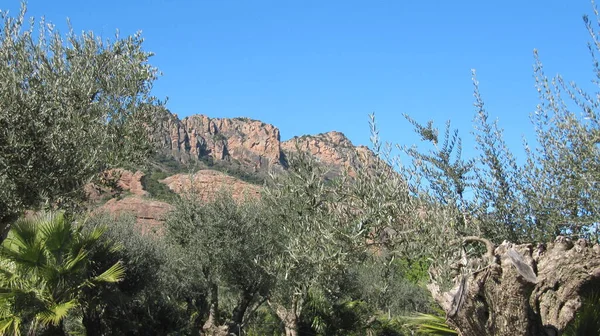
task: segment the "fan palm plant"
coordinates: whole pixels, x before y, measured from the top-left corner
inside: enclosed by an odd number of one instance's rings
[[[119,261],[104,269],[97,269],[97,263],[90,258],[91,252],[101,244],[100,238],[105,231],[103,227],[86,228],[61,212],[41,214],[33,217],[19,219],[11,229],[6,239],[0,246],[0,335],[36,334],[44,330],[49,334],[65,335],[63,323],[67,316],[80,314],[78,307],[85,306],[83,290],[92,289],[102,283],[119,282],[124,276],[125,269]]]
[[[413,316],[405,317],[406,321],[406,326],[412,329],[416,330],[418,335],[437,335],[441,336],[448,335],[446,336],[458,335],[458,333],[448,325],[445,318],[441,316],[441,312],[438,311],[438,314],[429,314],[419,313]]]

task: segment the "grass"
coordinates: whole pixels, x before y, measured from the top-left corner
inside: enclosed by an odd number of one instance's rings
[[[600,290],[594,290],[588,295],[584,295],[582,305],[580,309],[577,313],[575,319],[568,325],[563,334],[565,336],[600,335]]]

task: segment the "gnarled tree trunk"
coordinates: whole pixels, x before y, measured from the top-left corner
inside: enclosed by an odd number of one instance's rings
[[[202,328],[202,335],[209,336],[227,336],[227,327],[219,325],[219,303],[218,286],[214,283],[210,285],[209,293],[210,291],[210,298],[209,315],[207,320],[204,324]]]
[[[511,335],[537,336],[558,335],[558,331],[563,331],[581,306],[582,298],[586,291],[595,287],[600,289],[600,245],[591,246],[582,239],[574,243],[563,237],[558,237],[553,244],[535,246],[528,244],[514,246],[506,242],[494,249],[489,243],[485,266],[477,271],[456,279],[454,289],[443,293],[435,282],[428,286],[434,298],[446,312],[448,322],[452,325],[464,336],[476,335],[481,336],[491,335],[498,336]]]
[[[301,300],[299,300],[298,296],[293,296],[291,308],[287,308],[282,305],[275,303],[268,302],[270,306],[271,306],[278,317],[283,323],[285,332],[285,336],[298,336],[298,322],[301,310],[302,304]]]
[[[243,335],[243,328],[248,319],[256,309],[264,303],[264,301],[257,301],[255,294],[252,290],[245,290],[241,293],[236,306],[233,310],[231,319],[229,319],[219,326],[216,322],[216,315],[211,312],[208,319],[203,327],[203,335],[208,336],[218,336]],[[254,303],[254,307],[250,306]],[[214,297],[213,300],[217,300]]]
[[[236,306],[233,311],[231,321],[228,322],[228,334],[240,335],[241,333],[242,326],[244,322],[244,317],[246,313],[254,298],[254,294],[250,291],[243,291],[243,292]]]

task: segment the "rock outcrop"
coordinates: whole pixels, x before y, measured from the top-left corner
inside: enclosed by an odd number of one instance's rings
[[[253,171],[264,171],[281,165],[280,135],[279,129],[269,124],[246,118],[210,118],[204,115],[195,115],[179,120],[177,116],[173,115],[166,120],[165,133],[161,138],[163,147],[179,160],[183,162],[192,158],[199,159],[209,159],[217,161],[229,160],[236,161],[240,164],[247,167]]]
[[[360,155],[375,157],[367,147],[362,146],[356,147],[341,132],[332,132],[311,136],[296,137],[281,143],[279,129],[272,125],[247,118],[210,118],[204,115],[195,115],[181,119],[165,110],[162,125],[152,136],[163,149],[168,161],[171,157],[180,163],[186,163],[196,160],[204,162],[207,169],[203,169],[193,174],[183,174],[179,168],[163,164],[156,165],[165,173],[174,174],[158,181],[168,186],[175,193],[182,194],[193,187],[203,201],[210,201],[220,191],[227,188],[236,200],[241,200],[245,197],[259,197],[261,187],[210,168],[236,173],[240,176],[250,177],[259,176],[265,177],[267,172],[274,171],[281,172],[285,170],[288,156],[296,152],[296,144],[302,150],[307,150],[329,169],[328,176],[338,174],[344,169],[356,167]],[[153,195],[145,190],[143,181],[144,173],[140,171],[134,172],[122,169],[116,169],[105,173],[106,186],[101,187],[92,185],[86,187],[90,199],[98,205],[107,200],[98,210],[104,210],[116,215],[130,213],[134,215],[145,232],[161,227],[165,216],[173,207],[167,203],[151,199]]]
[[[195,192],[199,195],[202,201],[210,201],[222,190],[231,192],[232,196],[235,200],[242,200],[247,197],[258,197],[260,193],[260,187],[256,185],[245,182],[220,172],[212,170],[202,170],[192,174],[176,174],[160,181],[165,184],[176,193],[181,194],[190,191],[193,187]]]
[[[128,170],[120,169],[116,169],[112,171],[112,174],[118,177],[117,186],[123,190],[139,196],[144,196],[148,195],[148,192],[144,190],[141,180],[145,174],[139,170],[134,173]]]
[[[111,198],[96,211],[106,211],[114,215],[130,214],[135,216],[143,232],[149,232],[161,227],[166,215],[172,208],[168,203],[151,199],[149,194],[143,187],[141,180],[144,175],[140,170],[135,173],[120,169],[108,173],[107,175],[120,177],[115,183],[122,191],[126,191],[131,194],[123,198]],[[230,191],[234,199],[242,200],[246,197],[259,197],[260,187],[243,181],[236,178],[214,170],[201,170],[192,175],[186,174],[176,174],[158,182],[163,183],[176,193],[180,194],[190,191],[193,186],[202,201],[209,201],[222,190]],[[104,189],[105,196],[110,197],[115,195]]]
[[[142,196],[147,196],[149,192],[145,191],[141,181],[144,176],[144,173],[140,171],[133,172],[123,169],[112,169],[103,173],[101,179],[102,183],[98,184],[92,183],[87,184],[84,188],[87,198],[92,204],[96,204],[102,202],[102,200],[116,196],[123,192],[128,192],[135,195]]]
[[[119,199],[114,198],[109,200],[96,211],[101,212],[107,212],[116,216],[125,215],[129,214],[135,216],[138,225],[142,233],[147,233],[162,232],[163,228],[163,224],[169,211],[171,211],[173,207],[168,203],[149,199],[138,195],[134,195]]]
[[[299,137],[295,137],[282,143],[281,147],[284,153],[293,153],[298,149],[307,151],[328,167],[333,175],[339,173],[344,169],[351,169],[359,165],[358,161],[361,155],[365,155],[369,158],[375,158],[374,154],[365,146],[354,146],[348,138],[342,132],[332,131],[331,132],[314,135],[307,135]]]
[[[181,162],[187,162],[192,159],[213,162],[229,162],[249,172],[266,172],[272,170],[280,171],[285,169],[286,156],[296,151],[296,142],[302,150],[307,150],[330,168],[333,174],[356,165],[359,155],[375,156],[366,146],[354,146],[348,138],[342,133],[334,131],[315,135],[306,135],[281,142],[279,129],[272,125],[247,118],[210,118],[204,115],[195,115],[179,120],[177,116],[169,113],[164,122],[162,133],[158,138],[166,153]]]

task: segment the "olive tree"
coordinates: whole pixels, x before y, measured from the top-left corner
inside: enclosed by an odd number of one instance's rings
[[[225,189],[211,201],[203,202],[193,190],[179,199],[172,214],[167,220],[167,239],[179,252],[174,255],[182,266],[181,283],[196,283],[203,288],[203,292],[206,299],[198,298],[198,302],[206,301],[206,305],[199,306],[198,325],[206,335],[221,335],[238,334],[243,331],[255,310],[266,301],[273,278],[261,265],[266,260],[271,260],[277,252],[274,240],[276,227],[265,215],[265,211],[258,200],[250,199],[243,201],[235,201]]]
[[[268,184],[263,196],[263,201],[268,212],[267,216],[276,231],[275,248],[279,253],[272,258],[261,261],[261,265],[274,279],[267,302],[284,326],[286,336],[294,336],[298,334],[298,325],[304,305],[311,291],[322,291],[328,293],[335,291],[339,278],[357,258],[361,251],[355,241],[362,238],[364,233],[361,225],[355,221],[351,210],[335,192],[337,185],[346,181],[325,180],[325,171],[312,156],[299,150],[289,158],[289,168],[286,173],[275,176]]]
[[[53,206],[67,206],[83,198],[83,186],[104,170],[124,162],[140,162],[151,148],[148,135],[153,122],[152,115],[159,111],[156,99],[150,96],[152,84],[158,75],[157,69],[147,63],[152,54],[141,49],[143,40],[140,34],[123,38],[117,35],[113,40],[103,40],[89,31],[77,36],[71,29],[64,37],[53,26],[41,20],[37,23],[32,18],[27,24],[25,4],[15,17],[4,11],[0,11],[2,22],[0,29],[0,228],[5,234],[10,224],[22,210],[38,206],[44,201]]]
[[[520,165],[504,142],[502,130],[496,122],[490,121],[475,77],[475,136],[478,155],[469,159],[463,159],[461,138],[448,122],[441,132],[432,122],[422,124],[407,116],[414,129],[429,145],[429,152],[417,147],[400,147],[410,160],[403,164],[390,155],[390,147],[381,145],[374,128],[374,148],[382,161],[365,162],[352,183],[339,190],[354,207],[373,236],[372,240],[390,252],[409,259],[428,258],[431,264],[429,291],[446,312],[447,321],[464,335],[555,335],[566,329],[583,303],[600,282],[600,248],[598,244],[600,177],[598,166],[600,159],[600,132],[598,114],[598,93],[588,93],[574,83],[568,83],[559,76],[548,79],[535,50],[535,84],[541,100],[531,117],[536,134],[534,145],[525,142],[527,157]],[[591,20],[583,17],[593,42],[588,45],[594,60],[595,84],[599,84],[597,54],[600,44]]]

